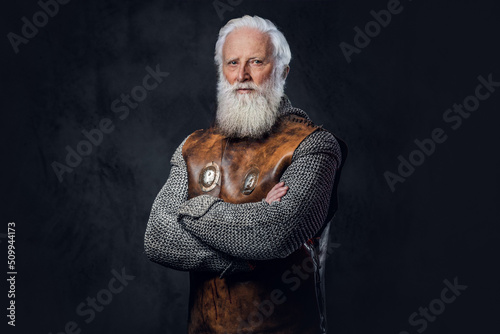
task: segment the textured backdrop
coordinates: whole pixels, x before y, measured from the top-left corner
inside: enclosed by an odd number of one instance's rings
[[[7,326],[8,317],[0,316],[9,333],[184,333],[187,324],[188,274],[167,269],[148,261],[143,252],[143,237],[152,202],[169,174],[169,161],[175,147],[192,131],[208,126],[215,109],[215,74],[213,51],[219,29],[227,20],[247,14],[263,16],[275,22],[289,40],[293,56],[286,92],[294,105],[347,142],[350,152],[339,189],[340,206],[331,233],[334,249],[327,261],[328,322],[331,333],[484,333],[499,329],[498,216],[498,140],[500,81],[500,48],[498,42],[500,5],[494,1],[311,1],[160,1],[34,0],[3,3],[0,26],[3,33],[1,70],[3,111],[2,204],[0,234],[0,256],[7,279],[7,222],[15,222],[15,298],[8,297],[9,286],[3,278],[0,292],[2,313],[15,300],[16,327]]]

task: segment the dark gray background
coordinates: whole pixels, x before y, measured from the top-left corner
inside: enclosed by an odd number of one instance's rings
[[[16,221],[17,291],[17,325],[12,333],[60,333],[68,321],[76,321],[84,333],[183,333],[186,327],[188,274],[167,269],[149,261],[143,253],[143,237],[152,202],[169,174],[169,159],[176,146],[192,131],[207,126],[215,109],[215,72],[212,54],[218,31],[227,20],[247,14],[263,16],[275,22],[288,39],[293,55],[286,91],[293,104],[309,113],[312,119],[345,140],[351,149],[339,189],[340,206],[331,235],[334,242],[341,244],[327,260],[328,321],[331,333],[417,333],[408,323],[409,315],[439,297],[445,279],[469,286],[434,322],[429,323],[425,333],[481,333],[499,330],[498,217],[498,135],[500,90],[494,93],[454,132],[442,119],[444,111],[473,93],[480,75],[500,81],[499,4],[494,1],[401,1],[404,8],[348,65],[338,45],[342,41],[353,44],[354,28],[373,20],[369,11],[385,9],[388,1],[244,1],[219,17],[211,1],[149,1],[75,0],[64,6],[17,55],[5,36],[2,43],[3,158],[2,163],[2,233],[6,233],[8,221]],[[435,127],[441,127],[449,137],[393,194],[382,175],[387,170],[396,172],[399,154],[407,157],[415,147],[414,140],[427,138]],[[84,138],[80,131],[97,127],[102,118],[112,118],[116,128],[60,184],[50,164],[64,161],[66,144],[74,148]],[[110,109],[111,102],[143,81],[146,66],[157,66],[171,75],[122,121]],[[113,269],[122,270],[136,277],[89,325],[75,313],[76,306],[107,286]],[[1,31],[20,33],[22,16],[30,18],[39,8],[35,0],[3,3]],[[1,280],[1,310],[7,307],[5,278]],[[1,260],[6,261],[6,238],[1,238]]]

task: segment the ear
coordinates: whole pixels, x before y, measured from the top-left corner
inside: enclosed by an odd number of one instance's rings
[[[290,68],[288,64],[284,70],[282,76],[283,74],[283,79],[286,79],[288,74],[290,70]]]

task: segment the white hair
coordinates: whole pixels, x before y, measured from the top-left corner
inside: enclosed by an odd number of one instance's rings
[[[290,48],[284,36],[271,21],[257,16],[252,16],[246,15],[240,18],[230,20],[227,24],[220,29],[218,39],[215,48],[215,62],[218,67],[219,74],[221,74],[223,61],[222,51],[227,35],[236,29],[245,27],[248,28],[253,28],[263,33],[266,33],[270,37],[273,48],[273,56],[276,63],[275,70],[278,73],[282,74],[285,69],[289,64],[291,59],[291,53]]]

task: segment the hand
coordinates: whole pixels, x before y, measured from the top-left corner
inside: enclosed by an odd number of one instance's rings
[[[282,197],[284,196],[289,188],[289,187],[284,185],[284,182],[279,182],[270,190],[265,199],[268,204],[270,204],[275,201],[276,201],[280,202]]]

